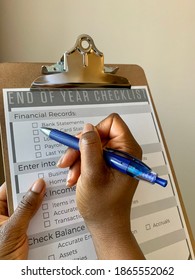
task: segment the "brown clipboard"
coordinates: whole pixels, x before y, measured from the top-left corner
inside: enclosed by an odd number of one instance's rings
[[[2,172],[9,169],[8,154],[7,140],[3,138],[6,136],[6,132],[4,114],[3,103],[3,99],[2,88],[30,88],[33,81],[37,79],[41,74],[41,67],[46,63],[0,63],[0,111],[1,133],[1,147],[0,156],[0,183],[6,180],[7,185],[11,185],[11,180],[8,172]],[[155,112],[158,124],[166,151],[171,169],[174,179],[177,191],[182,209],[194,252],[195,254],[195,242],[188,218],[186,212],[182,197],[172,163],[166,142],[160,122],[158,116],[144,71],[140,66],[131,64],[109,64],[104,65],[113,69],[118,69],[117,74],[131,82],[131,86],[147,86],[152,102],[153,107]],[[14,211],[10,208],[10,212]],[[48,65],[53,65],[53,63]]]

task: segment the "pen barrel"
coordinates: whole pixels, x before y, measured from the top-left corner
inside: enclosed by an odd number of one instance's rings
[[[76,150],[79,150],[79,139],[71,135],[61,131],[54,129],[50,132],[49,137],[52,139],[64,145],[72,148]]]

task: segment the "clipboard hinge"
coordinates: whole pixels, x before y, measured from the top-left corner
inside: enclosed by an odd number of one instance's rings
[[[78,87],[92,88],[97,87],[126,87],[130,88],[130,84],[127,78],[122,77],[115,74],[119,67],[108,67],[104,66],[104,58],[103,53],[99,51],[96,47],[92,38],[88,35],[82,33],[77,39],[75,46],[70,50],[65,52],[60,61],[53,65],[49,66],[42,66],[42,72],[44,75],[39,77],[32,83],[31,88],[55,88]]]

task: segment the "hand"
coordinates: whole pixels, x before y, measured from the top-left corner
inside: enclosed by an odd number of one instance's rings
[[[41,204],[45,193],[45,183],[42,179],[38,179],[32,186],[29,191],[25,195],[15,211],[9,218],[8,214],[6,192],[6,184],[4,183],[0,188],[0,259],[3,260],[22,260],[27,259],[28,255],[28,239],[26,233],[29,223],[34,214]]]
[[[79,152],[69,148],[59,162],[58,167],[70,167],[67,181],[67,185],[72,186],[77,182],[76,195],[78,208],[86,223],[91,233],[99,258],[120,258],[124,259],[135,258],[144,258],[130,230],[130,210],[133,196],[139,181],[131,177],[107,166],[103,157],[103,148],[106,147],[123,151],[129,153],[138,158],[141,158],[142,154],[141,148],[135,140],[128,128],[121,118],[116,114],[112,114],[102,121],[95,127],[90,124],[85,125],[84,129],[80,136],[80,148],[81,160],[80,162]],[[129,247],[128,251],[121,250],[121,248]]]

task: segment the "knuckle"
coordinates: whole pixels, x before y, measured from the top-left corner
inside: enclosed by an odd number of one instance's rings
[[[81,140],[82,144],[87,145],[92,145],[96,143],[97,141],[97,136],[95,132],[94,131],[90,131],[85,133],[81,136]]]
[[[31,192],[29,192],[24,196],[23,197],[21,201],[18,206],[19,211],[20,210],[25,210],[23,209],[27,210],[27,209],[31,210],[37,202],[37,197],[36,193],[34,193],[30,191]]]
[[[114,118],[112,119],[116,118],[118,118],[116,119],[120,118],[119,114],[115,112],[114,112],[110,114],[110,117]]]

